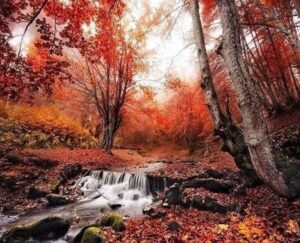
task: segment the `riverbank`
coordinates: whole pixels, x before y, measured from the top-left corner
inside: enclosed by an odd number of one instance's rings
[[[6,151],[1,161],[0,182],[1,180],[0,197],[3,213],[8,215],[29,212],[33,209],[38,210],[36,214],[27,214],[27,224],[40,219],[41,215],[56,213],[62,217],[67,217],[71,219],[72,225],[78,231],[87,221],[81,217],[73,202],[78,196],[79,191],[73,188],[75,181],[88,174],[91,170],[110,171],[130,171],[134,173],[147,173],[148,179],[155,178],[154,184],[163,183],[163,190],[168,186],[177,182],[181,185],[181,200],[176,206],[161,203],[167,198],[162,190],[155,198],[156,206],[144,215],[125,219],[126,230],[118,233],[109,227],[104,227],[103,232],[106,242],[200,242],[217,240],[223,242],[235,242],[242,239],[249,242],[297,242],[300,238],[300,200],[290,201],[278,196],[265,186],[260,185],[249,187],[244,190],[236,190],[242,182],[242,178],[232,160],[228,155],[219,151],[209,151],[198,159],[177,157],[170,159],[161,157],[153,159],[150,155],[144,156],[132,150],[120,150],[114,151],[114,155],[108,155],[98,150],[80,150],[52,149],[50,150],[38,150]],[[46,195],[50,193],[56,193],[70,200],[67,207],[57,207],[49,208]],[[101,215],[98,209],[93,213],[93,219]],[[70,218],[69,212],[76,213]],[[30,193],[37,194],[34,198]]]
[[[74,150],[66,149],[42,149],[40,150],[23,150],[3,151],[0,160],[0,165],[1,169],[0,174],[0,211],[4,213],[16,213],[23,212],[30,209],[41,207],[46,203],[41,196],[30,194],[47,194],[60,191],[73,199],[72,191],[68,189],[78,177],[90,170],[124,170],[134,166],[138,166],[141,162],[135,159],[129,160],[122,158],[125,156],[115,156],[107,154],[98,149],[87,149],[89,150],[79,149]],[[115,151],[120,154],[131,153],[136,156],[134,151],[125,150],[121,151],[117,150]]]

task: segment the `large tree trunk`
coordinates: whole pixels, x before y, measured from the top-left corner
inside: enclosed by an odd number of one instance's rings
[[[250,153],[252,163],[256,172],[260,179],[270,186],[273,190],[282,195],[288,197],[294,197],[299,195],[299,185],[291,182],[278,170],[275,164],[276,157],[272,148],[270,140],[264,120],[262,115],[257,92],[247,66],[243,58],[240,37],[240,29],[234,0],[216,0],[220,12],[223,31],[223,42],[220,51],[224,59],[236,90],[243,121],[243,125],[244,137]]]
[[[214,124],[215,130],[215,135],[219,135],[223,142],[223,150],[229,153],[233,156],[236,163],[239,168],[245,172],[249,176],[256,178],[256,176],[250,159],[250,155],[245,142],[242,134],[239,128],[233,124],[230,114],[228,109],[228,116],[225,116],[220,107],[213,82],[212,76],[207,53],[205,45],[204,33],[203,32],[202,25],[199,13],[199,5],[198,0],[190,0],[190,11],[192,16],[194,33],[195,42],[197,49],[198,60],[201,74],[201,87],[205,93],[206,101],[207,101],[209,110]]]

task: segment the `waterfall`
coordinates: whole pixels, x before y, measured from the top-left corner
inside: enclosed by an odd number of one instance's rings
[[[80,190],[84,193],[85,197],[90,199],[94,197],[101,196],[106,199],[110,201],[118,202],[122,203],[122,200],[130,200],[137,201],[143,198],[151,198],[150,185],[147,176],[143,174],[138,173],[134,174],[122,172],[98,171],[92,171],[89,175],[84,177],[75,184],[82,189]]]

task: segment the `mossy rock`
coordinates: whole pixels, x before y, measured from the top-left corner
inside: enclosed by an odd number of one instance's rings
[[[113,213],[107,213],[102,216],[101,219],[96,222],[97,223],[102,226],[108,226],[112,227],[115,231],[121,231],[125,230],[126,226],[124,222],[123,217],[120,213],[115,213],[115,212]]]
[[[101,229],[102,228],[96,227],[90,227],[86,229],[82,238],[81,243],[100,243],[104,242],[104,238],[103,233]]]
[[[38,240],[51,240],[56,239],[65,235],[68,231],[70,227],[70,222],[61,218],[57,217],[50,217],[41,220],[31,225],[22,227],[16,227],[9,230],[4,233],[0,240],[0,242],[7,243],[13,242],[17,243],[26,241],[27,239],[32,238]]]
[[[23,242],[28,239],[29,239],[31,235],[30,236],[30,232],[28,228],[29,227],[15,227],[5,232],[3,235],[0,240],[1,243],[5,243],[14,242],[16,243]]]

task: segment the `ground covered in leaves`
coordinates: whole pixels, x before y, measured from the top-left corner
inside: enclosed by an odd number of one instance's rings
[[[276,194],[266,186],[261,185],[252,188],[248,188],[245,195],[236,195],[232,193],[222,193],[212,192],[203,188],[186,188],[183,192],[184,198],[190,198],[194,196],[207,197],[212,198],[221,204],[228,205],[243,205],[243,211],[238,213],[236,212],[229,212],[225,214],[218,213],[179,206],[167,208],[159,207],[155,209],[155,213],[145,218],[129,219],[127,222],[127,227],[126,231],[120,233],[114,232],[109,228],[105,229],[106,239],[110,242],[266,242],[300,242],[300,199],[291,201],[281,197]],[[233,160],[224,160],[225,164],[219,161],[204,165],[199,163],[187,162],[167,163],[165,169],[159,172],[174,178],[180,174],[186,175],[181,177],[186,179],[196,174],[202,173],[212,167],[220,172],[230,172],[234,175],[237,170],[230,170],[234,168]]]
[[[33,200],[27,196],[30,188],[34,187],[43,192],[48,193],[52,192],[61,179],[63,172],[71,166],[80,166],[80,174],[83,174],[90,170],[110,170],[123,169],[137,164],[137,161],[127,161],[115,156],[107,154],[98,149],[78,149],[74,150],[66,149],[39,149],[15,150],[11,151],[6,148],[2,148],[2,156],[0,159],[0,210],[5,213],[8,212],[22,212],[29,209],[41,206],[46,203],[40,198]],[[76,176],[66,181],[63,186],[64,194],[71,194],[70,188],[74,183]]]
[[[241,205],[241,210],[235,210],[225,213],[219,213],[211,211],[197,209],[191,204],[164,207],[161,205],[155,208],[153,213],[145,216],[126,220],[126,230],[122,232],[116,232],[109,227],[104,227],[105,242],[218,242],[300,242],[300,199],[290,201],[277,195],[266,186],[260,185],[251,188],[247,188],[242,194],[237,194],[230,190],[225,192],[213,191],[203,187],[193,188],[184,188],[182,192],[183,200],[187,201],[194,197],[209,198],[222,205]],[[76,179],[90,170],[125,170],[129,168],[143,168],[146,159],[141,163],[137,162],[141,158],[135,155],[131,157],[132,151],[125,151],[127,160],[118,157],[106,154],[96,149],[87,150],[81,149],[54,149],[28,150],[17,151],[2,150],[0,164],[1,168],[0,177],[0,205],[3,213],[17,212],[46,205],[42,197],[34,200],[28,198],[28,190],[33,186],[43,191],[50,193],[63,176],[70,166],[79,165],[81,169],[79,174],[68,179],[59,190],[63,190],[63,194],[72,199],[72,191],[70,187]],[[229,155],[215,150],[206,152],[199,160],[191,159],[167,159],[162,158],[148,163],[159,163],[163,165],[149,175],[158,178],[167,178],[171,180],[181,182],[198,178],[207,179],[207,175],[215,178],[222,183],[232,181],[236,184],[239,184],[238,171]],[[299,140],[299,126],[294,125],[284,130],[279,130],[272,136],[276,147],[288,155],[293,154],[297,158],[298,149],[297,144]],[[287,142],[286,135],[291,138]]]
[[[166,210],[161,210],[160,217],[145,219],[132,219],[127,222],[127,231],[120,233],[115,233],[107,228],[108,242],[298,242],[300,239],[299,223],[300,217],[300,209],[299,202],[290,202],[278,197],[265,187],[259,187],[248,191],[247,197],[249,201],[249,205],[246,209],[244,214],[230,213],[225,215],[192,209],[187,209],[179,207]]]

